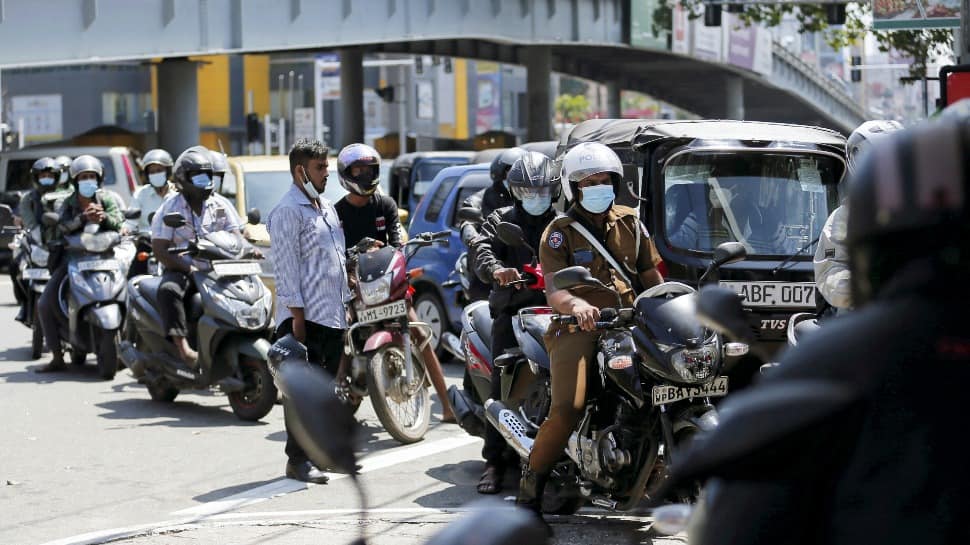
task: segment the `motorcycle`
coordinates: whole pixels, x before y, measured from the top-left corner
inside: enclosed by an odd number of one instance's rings
[[[102,231],[98,224],[87,224],[80,233],[67,235],[61,240],[50,242],[52,253],[63,254],[67,260],[67,275],[58,288],[60,307],[63,317],[60,335],[71,355],[72,365],[83,365],[88,353],[95,352],[99,376],[107,381],[113,379],[119,367],[117,348],[118,337],[123,325],[127,300],[126,277],[134,249],[129,238],[115,231]],[[43,215],[43,223],[48,226],[56,225],[59,220],[58,214],[50,212]],[[140,210],[132,208],[124,213],[126,218],[138,217]]]
[[[270,347],[272,295],[259,277],[261,266],[252,257],[255,250],[239,234],[228,232],[213,232],[198,238],[183,252],[194,259],[198,269],[189,275],[194,289],[185,301],[189,344],[199,352],[198,369],[191,368],[182,361],[174,344],[168,338],[158,311],[158,290],[163,279],[158,276],[137,276],[129,281],[130,304],[123,339],[119,346],[122,359],[140,383],[145,384],[152,400],[172,403],[182,389],[207,389],[215,385],[226,392],[233,412],[241,420],[256,421],[268,414],[277,399],[277,391],[268,367],[267,355]],[[162,218],[166,226],[178,228],[186,224],[186,218],[175,211]]]
[[[667,476],[668,470],[698,434],[716,428],[719,416],[710,399],[728,394],[727,377],[721,375],[725,359],[745,356],[749,345],[739,342],[723,343],[719,335],[703,326],[695,319],[696,291],[679,282],[666,282],[648,289],[638,296],[632,308],[602,309],[595,328],[603,332],[598,342],[596,364],[588,370],[587,402],[562,458],[553,468],[542,507],[546,513],[572,514],[587,502],[612,510],[630,510],[646,495],[654,495]],[[485,404],[486,416],[524,461],[528,458],[540,420],[528,423],[502,402],[489,399]],[[554,274],[554,286],[561,291],[581,287],[605,290],[620,299],[617,293],[591,276],[585,267],[569,267]],[[742,260],[746,254],[743,245],[733,242],[718,246],[704,274],[704,280],[723,265]],[[690,501],[698,494],[699,485],[692,483],[673,492],[682,499]],[[576,318],[566,315],[551,315],[551,321],[574,329]],[[551,391],[547,380],[542,391],[546,408]]]
[[[35,229],[31,232],[19,231],[11,244],[14,262],[18,268],[18,280],[25,290],[25,314],[24,325],[32,330],[31,347],[31,359],[37,359],[41,357],[44,346],[44,340],[43,333],[39,319],[37,303],[47,283],[50,279],[50,272],[47,268],[49,253],[40,240],[40,229]]]
[[[487,292],[481,293],[481,289],[473,286],[472,276],[475,274],[470,263],[470,253],[466,250],[457,259],[448,280],[442,284],[446,287],[456,286],[460,284],[462,289],[457,294],[457,305],[462,308],[487,297]],[[461,207],[456,213],[456,218],[461,222],[460,229],[460,238],[466,248],[470,248],[472,240],[479,235],[479,227],[483,220],[480,209]],[[466,356],[462,346],[462,341],[453,333],[449,331],[442,334],[443,345],[459,362],[466,363]]]
[[[359,403],[361,397],[368,394],[380,422],[392,437],[405,445],[422,440],[430,424],[430,380],[420,353],[411,342],[411,328],[424,328],[430,340],[431,328],[426,322],[409,322],[408,311],[413,291],[409,281],[422,273],[420,269],[408,269],[408,261],[418,249],[436,244],[448,245],[449,230],[436,233],[422,233],[410,239],[399,249],[385,246],[373,251],[364,251],[371,244],[367,238],[349,252],[351,259],[358,261],[353,271],[356,296],[354,303],[356,321],[345,331],[345,347],[351,357],[350,388]]]

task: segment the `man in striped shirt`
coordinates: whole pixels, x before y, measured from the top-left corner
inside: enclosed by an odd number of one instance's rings
[[[347,282],[344,232],[332,203],[321,196],[327,184],[327,148],[318,140],[300,139],[289,152],[289,160],[293,184],[270,214],[267,222],[274,260],[277,302],[276,319],[278,326],[276,338],[290,334],[307,346],[309,363],[324,366],[331,375],[336,374],[343,349],[343,335],[347,326],[345,302],[350,298]],[[305,452],[289,431],[285,449],[288,458],[286,477],[319,484],[327,483],[327,476],[310,462]]]

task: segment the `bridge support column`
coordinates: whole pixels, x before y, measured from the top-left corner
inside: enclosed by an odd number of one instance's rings
[[[552,138],[552,102],[550,96],[551,66],[551,49],[547,46],[528,46],[524,48],[523,56],[527,70],[527,92],[528,114],[527,141],[537,141],[548,140]]]
[[[725,97],[726,101],[725,108],[726,114],[724,118],[734,120],[743,120],[745,115],[744,108],[744,92],[743,79],[738,76],[727,76],[725,88]]]
[[[198,103],[197,63],[186,59],[167,59],[156,65],[158,86],[158,145],[167,150],[175,157],[189,147],[199,144],[200,136],[199,108]]]
[[[622,116],[621,95],[621,89],[618,83],[614,82],[608,82],[605,84],[606,88],[606,106],[607,108],[606,117],[612,119],[617,119]]]
[[[364,136],[364,120],[363,97],[364,74],[363,65],[363,50],[358,48],[347,48],[339,50],[341,99],[340,104],[342,119],[340,131],[341,147],[350,143],[363,142]]]

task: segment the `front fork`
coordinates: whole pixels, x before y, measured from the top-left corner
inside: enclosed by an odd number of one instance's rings
[[[413,360],[413,356],[411,348],[411,337],[408,317],[406,316],[400,319],[399,323],[402,329],[402,340],[405,364],[405,379],[409,390],[413,388],[414,369]]]

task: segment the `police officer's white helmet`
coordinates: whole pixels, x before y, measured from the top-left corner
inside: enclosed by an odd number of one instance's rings
[[[570,202],[574,200],[578,185],[580,181],[592,175],[606,172],[610,174],[614,185],[614,190],[623,177],[623,167],[621,161],[615,152],[607,146],[596,142],[582,142],[571,149],[563,156],[561,181],[563,193]]]
[[[899,122],[891,120],[875,120],[865,122],[853,131],[849,137],[846,144],[846,150],[847,162],[850,172],[854,171],[862,152],[870,147],[875,141],[903,128]]]

